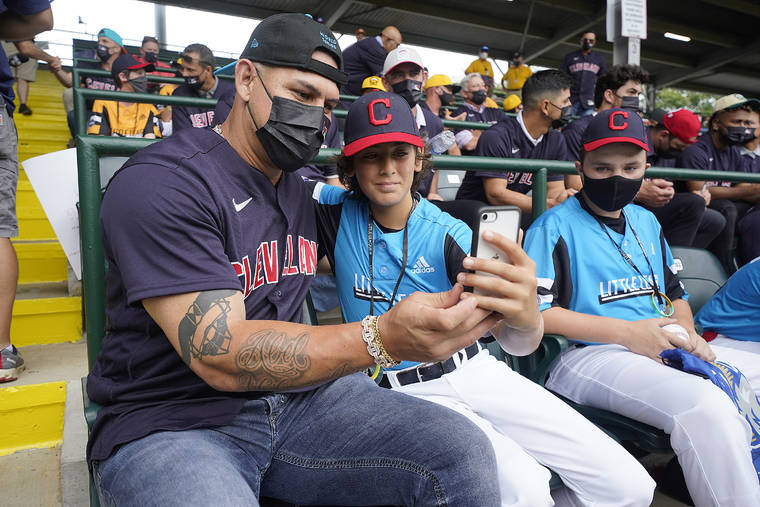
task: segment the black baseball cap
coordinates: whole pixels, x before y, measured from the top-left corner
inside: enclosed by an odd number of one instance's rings
[[[420,148],[424,147],[424,142],[420,135],[416,121],[407,102],[399,95],[386,92],[376,91],[362,96],[352,103],[348,112],[344,134],[344,155],[351,156],[366,148],[377,144],[389,142],[402,142],[411,144]]]
[[[612,108],[597,113],[589,123],[582,137],[582,144],[585,151],[590,152],[602,146],[612,143],[628,143],[633,144],[649,152],[647,136],[647,131],[640,116],[635,111],[619,108]]]
[[[151,63],[138,61],[134,56],[127,54],[121,54],[112,62],[111,71],[112,77],[116,80],[119,73],[126,71],[144,69],[148,72],[152,72],[155,66]]]
[[[342,53],[337,40],[329,29],[306,15],[294,13],[284,13],[271,16],[263,20],[257,25],[240,57],[253,61],[276,66],[292,67],[317,73],[339,84],[346,84],[347,76],[343,69]],[[318,49],[326,52],[333,57],[338,65],[337,69],[325,63],[312,59],[312,53]]]
[[[519,51],[515,51],[512,55],[511,58],[514,59],[521,58],[522,56],[522,55]]]

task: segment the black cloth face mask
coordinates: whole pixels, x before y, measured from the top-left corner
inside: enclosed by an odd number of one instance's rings
[[[665,152],[657,154],[659,158],[666,159],[672,159],[676,158],[681,154],[681,150],[680,150],[676,148],[670,147]]]
[[[447,92],[443,92],[442,94],[441,92],[440,98],[442,105],[452,105],[454,102],[455,98],[453,94]]]
[[[478,91],[471,92],[471,99],[470,99],[473,103],[477,105],[481,105],[485,102],[486,98],[486,91],[484,90],[476,90]]]
[[[620,107],[624,109],[628,109],[636,111],[640,111],[640,102],[638,97],[626,96],[621,97],[621,105]]]
[[[96,53],[99,59],[104,62],[108,60],[111,56],[109,48],[103,45],[98,45],[96,48]]]
[[[586,51],[591,49],[592,47],[593,49],[594,44],[588,41],[584,41],[582,44],[582,49]]]
[[[277,96],[272,97],[268,91],[257,69],[257,74],[264,89],[272,104],[268,120],[263,126],[259,128],[250,109],[250,100],[246,108],[256,128],[256,135],[267,155],[276,167],[287,172],[295,171],[314,158],[320,150],[331,121],[325,116],[323,107],[306,105],[296,101]]]
[[[738,126],[727,126],[725,134],[721,133],[722,137],[728,145],[741,145],[753,140],[755,136],[755,129]]]
[[[144,57],[146,61],[150,63],[154,63],[158,60],[158,56],[157,53],[150,52],[146,52]]]
[[[140,93],[146,93],[148,84],[147,80],[147,76],[142,76],[127,80],[132,86],[135,92]]]
[[[406,79],[397,83],[392,86],[393,93],[399,95],[406,100],[410,107],[415,107],[422,97],[422,82],[410,79]]]
[[[603,210],[611,212],[622,209],[626,205],[633,201],[642,184],[643,178],[633,179],[617,175],[612,177],[595,179],[584,176],[582,189],[584,196],[596,205]]]
[[[203,74],[202,71],[199,75],[195,76],[185,76],[184,79],[186,85],[194,90],[200,90],[203,85],[203,81],[200,79]]]
[[[561,111],[561,116],[557,119],[552,119],[552,128],[559,129],[567,125],[570,121],[572,117],[572,104],[561,108],[557,106],[550,102],[551,105]]]

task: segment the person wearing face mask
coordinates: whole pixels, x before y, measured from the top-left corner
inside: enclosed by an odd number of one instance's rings
[[[339,101],[339,84],[346,82],[339,43],[330,29],[301,14],[277,14],[261,21],[254,29],[235,67],[236,100],[225,122],[211,129],[185,129],[134,154],[110,181],[100,209],[105,252],[108,263],[108,337],[87,381],[88,397],[102,406],[89,437],[87,456],[100,497],[118,505],[258,505],[261,495],[294,504],[360,505],[368,499],[383,505],[406,503],[499,506],[495,456],[487,437],[463,416],[432,403],[378,387],[363,371],[402,360],[440,361],[473,343],[499,320],[472,300],[461,299],[461,284],[446,293],[413,294],[373,321],[320,327],[301,324],[303,303],[322,251],[310,189],[294,171],[316,156],[329,123],[327,114]]]
[[[593,51],[596,41],[596,35],[592,32],[585,32],[580,39],[581,48],[567,54],[559,68],[569,74],[573,80],[573,85],[571,91],[571,101],[573,105],[573,116],[591,115],[594,111],[594,90],[597,77],[606,73],[607,65],[602,55]]]
[[[524,64],[522,54],[518,51],[513,53],[509,63],[509,69],[503,76],[501,82],[502,87],[508,95],[516,95],[519,99],[521,96],[521,92],[525,82],[533,73],[530,67]]]
[[[616,412],[667,432],[695,505],[743,506],[760,504],[760,486],[751,453],[752,428],[723,390],[705,379],[665,365],[660,354],[675,348],[705,361],[726,360],[752,377],[759,371],[755,356],[717,345],[711,347],[696,331],[686,293],[676,274],[675,262],[656,218],[649,211],[632,204],[647,169],[646,155],[649,147],[645,128],[639,114],[615,107],[596,114],[584,134],[581,155],[575,165],[584,182],[583,191],[540,216],[526,233],[525,249],[536,263],[540,304],[546,332],[565,335],[572,343],[552,365],[545,387],[577,403]]]
[[[91,114],[89,118],[87,133],[91,135],[130,137],[158,138],[162,137],[161,123],[158,118],[159,112],[154,104],[106,100],[99,99],[94,102]],[[147,93],[147,80],[146,73],[154,69],[152,64],[139,61],[131,55],[120,55],[112,64],[111,71],[118,91],[125,92]]]
[[[460,106],[452,113],[453,117],[469,121],[494,124],[505,119],[505,114],[501,110],[487,107],[485,103],[487,96],[486,86],[480,74],[476,73],[470,73],[465,76],[461,83],[461,95],[464,100],[464,104]],[[456,141],[463,155],[472,155],[484,130],[461,129],[456,131]]]
[[[485,77],[490,78],[493,82],[494,75],[493,68],[488,58],[489,46],[482,46],[478,53],[478,58],[469,64],[469,65],[465,70],[465,74],[475,73]]]
[[[449,76],[442,74],[436,74],[431,76],[425,81],[424,88],[425,99],[421,106],[428,109],[435,114],[444,119],[460,119],[452,116],[450,109],[443,108],[443,106],[453,106],[455,99],[455,94],[459,92],[461,87],[453,84]],[[461,119],[465,119],[463,115]]]
[[[697,141],[682,152],[676,163],[677,167],[724,171],[752,172],[752,160],[742,156],[738,148],[755,137],[752,120],[753,110],[760,107],[760,100],[746,98],[740,94],[731,94],[720,98],[716,101],[713,114],[709,121],[709,132],[699,137]],[[719,259],[729,272],[731,267],[731,251],[737,225],[760,198],[760,184],[742,183],[735,183],[723,181],[688,181],[686,187],[693,191],[705,188],[710,192],[711,199],[708,206],[722,214],[726,220],[726,226],[708,247]],[[760,237],[760,217],[754,212],[744,224],[745,228],[738,241],[754,241]]]
[[[571,105],[570,98],[571,79],[565,73],[555,70],[545,70],[535,74],[528,79],[523,88],[523,99],[524,109],[515,117],[508,117],[484,131],[481,136],[474,154],[487,157],[563,160],[569,160],[563,136],[557,129],[569,121]],[[516,205],[523,211],[523,227],[529,225],[533,199],[527,195],[532,189],[532,174],[508,171],[501,173],[489,171],[468,171],[458,191],[456,198],[477,200],[490,205]],[[563,176],[549,174],[547,185],[547,206],[551,207],[561,202],[574,193],[575,189],[565,189]]]
[[[138,61],[152,64],[156,69],[148,74],[163,77],[176,77],[176,74],[170,65],[159,60],[159,51],[160,49],[158,39],[152,36],[145,36],[139,49]],[[157,90],[161,87],[160,83],[149,83],[148,89],[152,92]]]
[[[384,64],[382,81],[385,89],[402,97],[410,107],[421,135],[426,141],[433,138],[444,130],[443,123],[441,119],[429,109],[420,105],[423,100],[423,94],[424,66],[421,58],[417,51],[405,46],[401,46],[388,53]],[[431,200],[443,200],[437,193],[437,173],[431,171],[426,179],[422,181],[418,189],[421,195]],[[454,151],[449,151],[450,154],[459,154]]]
[[[220,103],[232,103],[235,92],[234,84],[229,80],[217,78],[214,74],[214,68],[215,60],[213,54],[209,48],[202,44],[191,44],[184,49],[177,61],[180,73],[185,82],[174,90],[171,95],[189,97],[212,98],[219,99]],[[171,128],[174,133],[189,128],[206,128],[223,122],[226,117],[216,117],[214,107],[174,106],[172,110]]]

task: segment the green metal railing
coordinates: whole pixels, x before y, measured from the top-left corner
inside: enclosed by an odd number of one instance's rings
[[[103,155],[128,156],[158,140],[79,135],[77,139],[77,156],[81,222],[80,231],[84,300],[88,347],[88,358],[90,370],[96,359],[105,333],[105,261],[99,225],[99,214],[101,198],[101,187],[99,159]],[[575,174],[574,164],[568,162],[522,159],[504,159],[485,157],[459,157],[444,155],[433,156],[435,169],[449,169],[502,172],[509,171],[533,173],[533,216],[537,218],[546,208],[546,188],[547,174]],[[660,177],[675,180],[712,180],[760,183],[760,174],[698,170],[694,169],[650,168],[645,175],[649,177]],[[341,151],[336,149],[323,149],[314,160],[315,163],[328,163]]]

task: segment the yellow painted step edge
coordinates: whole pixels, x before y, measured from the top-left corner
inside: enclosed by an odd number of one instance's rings
[[[65,312],[72,311],[81,311],[81,298],[77,297],[61,297],[57,298],[21,299],[15,301],[13,309],[13,316],[31,315],[36,314]]]
[[[0,441],[0,456],[11,454],[20,450],[38,448],[54,447],[62,443],[66,393],[66,383],[61,381],[41,384],[13,387],[0,388],[0,426],[3,432],[3,437]]]

